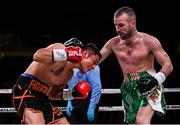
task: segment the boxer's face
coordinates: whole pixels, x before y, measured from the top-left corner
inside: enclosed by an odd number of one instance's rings
[[[134,25],[132,21],[130,20],[129,19],[128,15],[124,13],[124,14],[121,15],[117,17],[114,17],[114,23],[117,34],[121,37],[121,39],[125,40],[129,38],[132,34],[133,28],[134,30]]]
[[[94,54],[86,54],[81,62],[81,69],[80,69],[82,73],[88,72],[89,71],[95,68],[96,64],[97,65],[99,61],[99,56]]]

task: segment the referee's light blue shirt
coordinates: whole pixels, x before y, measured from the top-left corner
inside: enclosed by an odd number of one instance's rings
[[[78,70],[80,69],[73,69],[74,71],[73,77],[71,79],[68,83],[68,88],[73,89],[78,82],[83,80],[88,82],[90,84],[91,88],[91,95],[89,107],[96,106],[96,104],[98,104],[100,100],[102,86],[101,83],[100,72],[100,68],[98,64],[94,69],[83,74],[80,74],[82,73]]]

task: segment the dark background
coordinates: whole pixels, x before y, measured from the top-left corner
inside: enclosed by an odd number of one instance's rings
[[[180,88],[179,80],[180,81],[179,73],[180,75],[180,60],[179,58],[180,52],[179,31],[180,25],[179,13],[180,9],[176,0],[162,1],[148,0],[150,1],[142,0],[122,0],[100,1],[93,1],[87,0],[81,1],[77,0],[67,1],[59,1],[59,3],[54,2],[52,1],[41,1],[37,2],[29,1],[21,2],[6,1],[6,3],[0,3],[0,89],[8,88],[12,88],[18,76],[25,70],[32,60],[32,56],[36,49],[48,46],[50,44],[56,42],[64,42],[72,37],[76,37],[85,43],[90,42],[96,43],[99,48],[102,48],[106,41],[115,36],[116,34],[113,22],[113,13],[119,8],[123,6],[130,6],[135,10],[137,17],[137,27],[138,31],[148,33],[158,38],[162,44],[164,49],[169,55],[172,61],[175,70],[172,73],[167,79],[164,84],[166,88]],[[103,88],[119,88],[122,81],[122,72],[114,55],[110,55],[105,61],[100,64],[102,84]],[[154,119],[153,123],[180,123],[180,122],[177,118],[179,111],[169,111],[166,118],[158,120]],[[168,104],[175,104],[179,103],[178,94],[174,94],[168,93],[166,97]],[[116,120],[111,120],[105,123],[122,123],[122,112],[120,116],[116,114]],[[5,107],[12,106],[9,101],[7,95],[1,95],[4,100],[5,106],[1,102],[0,104]],[[114,105],[119,105],[122,98],[118,96],[112,101]],[[103,106],[109,104],[105,104],[107,100],[112,99],[103,95],[101,101]],[[1,114],[0,118],[4,119],[3,123],[10,123],[5,120],[10,114]],[[157,70],[161,67],[156,63]],[[102,116],[107,118],[108,116]]]

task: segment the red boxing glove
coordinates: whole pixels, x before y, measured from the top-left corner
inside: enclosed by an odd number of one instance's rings
[[[63,90],[63,92],[61,96],[59,97],[63,100],[67,100],[80,99],[85,99],[87,98],[91,88],[89,84],[90,83],[88,83],[84,81],[79,81],[81,82],[78,82],[74,88],[74,89]]]
[[[82,52],[81,48],[77,47],[69,46],[70,47],[66,47],[65,49],[67,53],[67,60],[73,62],[73,63],[77,63],[81,62],[83,58],[82,53]]]
[[[87,98],[91,88],[89,83],[88,83],[85,81],[81,81],[77,83],[72,93],[72,95],[74,98],[75,99],[83,99]]]

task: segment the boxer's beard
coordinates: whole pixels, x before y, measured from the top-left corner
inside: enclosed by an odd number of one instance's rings
[[[132,35],[132,31],[130,29],[126,34],[120,35],[122,34],[119,34],[122,40],[126,40],[127,39]]]

